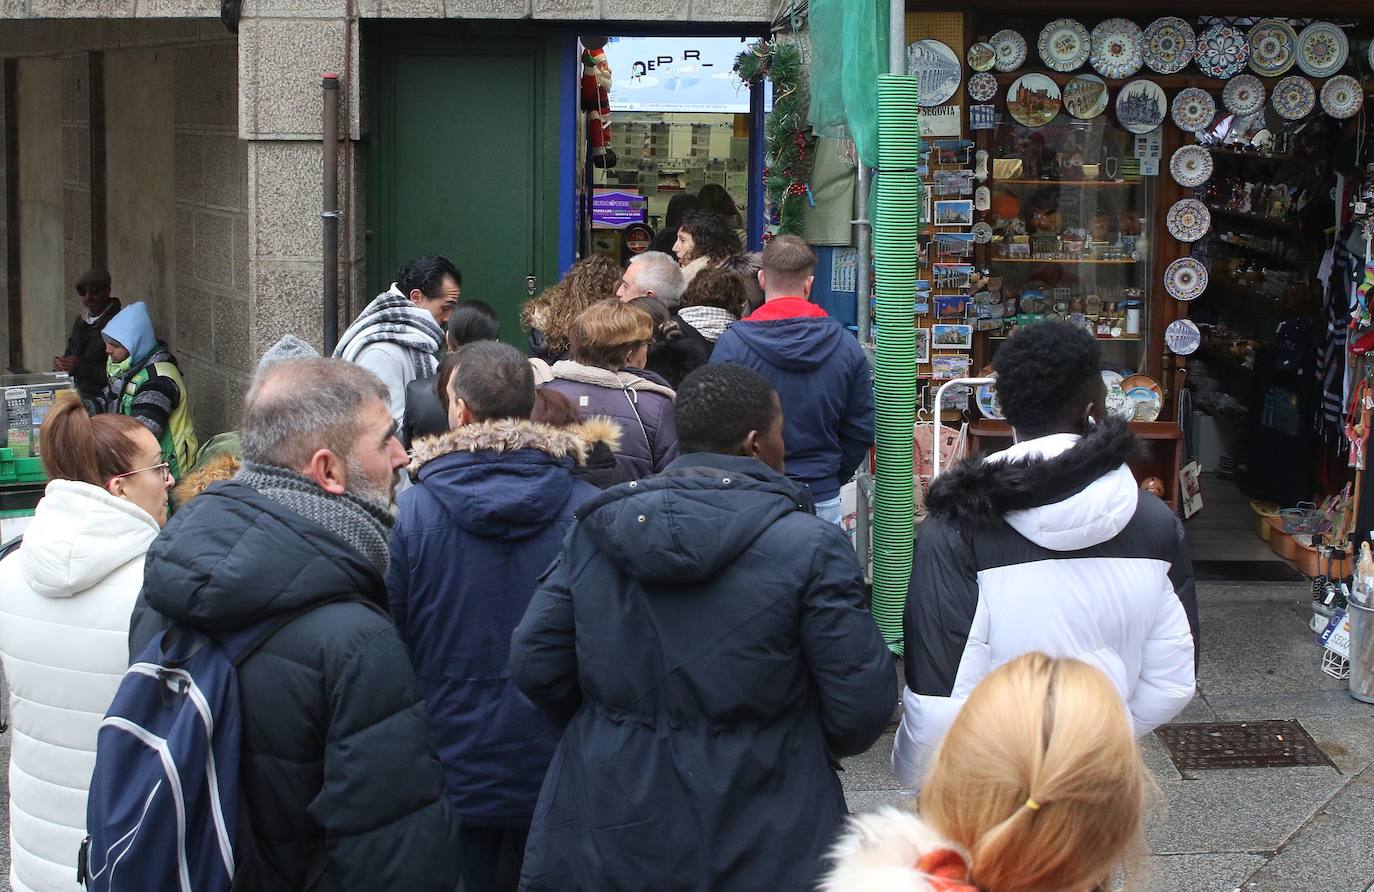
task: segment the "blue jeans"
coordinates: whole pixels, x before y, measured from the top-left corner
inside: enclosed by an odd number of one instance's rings
[[[841,497],[837,495],[834,498],[815,502],[816,517],[838,526],[842,523],[841,504]]]

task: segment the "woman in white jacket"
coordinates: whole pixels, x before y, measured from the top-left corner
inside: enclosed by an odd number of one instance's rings
[[[94,763],[98,728],[130,660],[127,647],[130,613],[142,584],[144,556],[167,516],[167,492],[173,482],[157,441],[137,420],[114,414],[88,417],[78,401],[65,398],[51,409],[40,433],[44,466],[51,479],[19,550],[0,563],[0,657],[9,686],[13,736],[10,766],[10,885],[13,890],[77,890],[76,856],[85,833],[86,799]]]

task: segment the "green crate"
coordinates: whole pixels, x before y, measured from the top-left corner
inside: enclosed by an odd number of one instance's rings
[[[0,486],[10,485],[18,483],[45,483],[48,479],[40,457],[15,458],[12,450],[8,448],[0,448]]]

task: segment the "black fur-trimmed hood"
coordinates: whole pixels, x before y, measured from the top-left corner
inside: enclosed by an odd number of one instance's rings
[[[992,526],[1004,519],[1028,538],[1057,551],[1085,547],[1113,537],[1133,515],[1138,497],[1137,484],[1124,463],[1140,449],[1138,441],[1125,422],[1110,420],[1097,425],[1079,439],[1064,433],[1021,443],[1002,453],[962,462],[935,480],[926,499],[930,516],[947,520],[963,530]]]

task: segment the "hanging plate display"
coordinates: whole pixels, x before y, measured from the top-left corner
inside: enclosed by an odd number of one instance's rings
[[[1316,103],[1316,92],[1311,82],[1301,75],[1289,75],[1279,80],[1271,95],[1271,102],[1276,112],[1285,119],[1294,120],[1304,118],[1312,112]]]
[[[1193,301],[1204,292],[1208,283],[1208,273],[1206,267],[1198,261],[1190,257],[1174,260],[1165,271],[1164,282],[1167,293],[1179,301]]]
[[[1130,132],[1140,134],[1152,132],[1160,126],[1168,114],[1169,104],[1163,90],[1151,80],[1140,79],[1128,83],[1119,91],[1116,101],[1116,111],[1119,122]]]
[[[1028,127],[1039,127],[1049,123],[1058,115],[1061,107],[1061,93],[1057,84],[1049,77],[1042,74],[1027,74],[1017,79],[1009,88],[1007,94],[1007,107],[1013,119]]]
[[[1125,395],[1133,407],[1133,415],[1131,420],[1139,422],[1154,422],[1159,416],[1162,409],[1162,398],[1147,387],[1135,387],[1126,391]]]
[[[1143,35],[1138,25],[1126,18],[1111,18],[1100,23],[1092,30],[1090,60],[1097,73],[1107,78],[1129,78],[1139,71],[1143,62]]]
[[[1060,72],[1071,72],[1081,67],[1087,62],[1090,55],[1091,38],[1086,28],[1074,19],[1062,18],[1048,23],[1040,33],[1038,43],[1039,55],[1047,67]]]
[[[1213,174],[1214,163],[1210,152],[1203,146],[1194,144],[1184,146],[1175,151],[1170,160],[1170,171],[1173,178],[1178,184],[1187,188],[1197,188],[1209,180]]]
[[[1182,199],[1174,204],[1169,210],[1166,220],[1168,231],[1176,240],[1186,243],[1196,242],[1205,236],[1211,225],[1210,211],[1202,202],[1195,199]]]
[[[956,53],[943,42],[932,39],[922,39],[909,44],[906,49],[907,74],[918,77],[919,87],[919,105],[926,108],[942,105],[950,99],[958,89],[962,75],[962,67]]]
[[[1234,114],[1243,116],[1252,114],[1262,109],[1266,98],[1265,88],[1259,78],[1249,74],[1241,74],[1228,81],[1223,91],[1223,103],[1226,109]]]
[[[970,76],[967,86],[970,97],[977,102],[987,102],[996,96],[998,88],[996,77],[988,72],[980,72]]]
[[[1152,22],[1145,30],[1143,35],[1145,64],[1153,71],[1163,74],[1177,73],[1186,67],[1194,57],[1196,45],[1196,37],[1192,28],[1184,19],[1176,17],[1163,17]]]
[[[1286,22],[1278,19],[1264,19],[1255,24],[1250,30],[1248,36],[1250,47],[1249,67],[1257,74],[1270,77],[1280,76],[1289,70],[1296,60],[1297,34]]]
[[[990,42],[975,42],[969,49],[967,53],[967,61],[970,68],[976,72],[987,72],[993,68],[997,60],[997,51]]]
[[[1184,132],[1198,132],[1208,127],[1216,117],[1216,109],[1215,102],[1209,93],[1199,88],[1185,88],[1176,95],[1172,107],[1172,117],[1175,124]]]
[[[1348,56],[1348,39],[1340,28],[1330,22],[1316,22],[1303,29],[1297,40],[1296,58],[1299,68],[1310,77],[1323,78],[1336,74],[1344,65]]]
[[[1216,24],[1204,31],[1198,38],[1196,56],[1198,68],[1210,76],[1219,79],[1228,79],[1244,69],[1248,60],[1250,49],[1247,35],[1230,25]]]
[[[991,242],[994,236],[994,231],[989,223],[985,222],[975,223],[971,230],[975,244],[986,244]]]
[[[1109,101],[1109,91],[1104,81],[1095,75],[1084,74],[1073,77],[1063,89],[1063,105],[1070,115],[1079,120],[1089,120],[1098,116],[1106,109]]]
[[[1027,46],[1023,37],[1016,31],[1009,29],[1005,29],[993,35],[990,41],[996,56],[994,65],[998,71],[1009,72],[1021,67],[1025,63],[1027,56]]]
[[[976,401],[978,409],[983,416],[991,420],[1005,420],[995,392],[995,383],[980,385],[976,391]],[[995,374],[989,377],[996,378]]]
[[[1360,111],[1364,98],[1360,83],[1354,78],[1348,75],[1338,75],[1329,79],[1323,87],[1321,93],[1321,102],[1323,110],[1330,116],[1340,119],[1350,118]]]
[[[1188,319],[1179,319],[1170,324],[1166,329],[1165,336],[1165,342],[1169,349],[1177,355],[1189,355],[1196,351],[1201,343],[1201,334],[1196,324]]]

